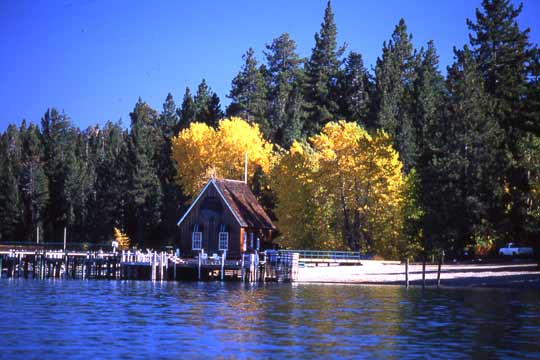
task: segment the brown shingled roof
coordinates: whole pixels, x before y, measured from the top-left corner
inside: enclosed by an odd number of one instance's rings
[[[275,227],[271,220],[264,210],[247,184],[241,181],[221,179],[214,179],[215,184],[236,216],[243,224],[240,225],[244,226],[262,229],[275,229]]]

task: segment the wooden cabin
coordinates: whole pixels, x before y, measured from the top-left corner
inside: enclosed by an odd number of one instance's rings
[[[271,220],[257,200],[247,184],[242,181],[211,178],[204,187],[177,224],[180,230],[180,249],[182,257],[193,257],[203,250],[209,255],[222,253],[227,249],[227,258],[238,258],[242,253],[271,247],[272,233],[276,229]]]

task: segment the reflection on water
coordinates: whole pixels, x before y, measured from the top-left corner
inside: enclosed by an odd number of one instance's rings
[[[0,357],[57,358],[61,356],[71,358],[186,358],[232,357],[357,358],[469,358],[525,357],[540,358],[540,293],[532,291],[469,289],[434,289],[426,290],[368,286],[271,284],[254,286],[235,283],[161,283],[126,281],[45,281],[3,278],[0,282]]]

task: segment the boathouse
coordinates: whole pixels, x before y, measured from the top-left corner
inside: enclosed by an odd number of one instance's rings
[[[196,256],[202,252],[211,256],[215,254],[221,255],[226,249],[228,258],[238,258],[242,253],[266,248],[271,245],[272,233],[276,228],[246,183],[242,181],[211,178],[206,184],[177,224],[180,232],[180,246],[181,256],[186,257]]]

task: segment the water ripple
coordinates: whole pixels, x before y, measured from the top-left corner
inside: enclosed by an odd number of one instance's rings
[[[160,283],[129,281],[79,281],[0,279],[0,308],[0,357],[23,358],[210,358],[375,358],[439,358],[443,359],[516,357],[523,358],[538,358],[540,354],[540,294],[534,291],[453,289],[427,290],[369,286],[271,284],[256,286],[236,283]]]

